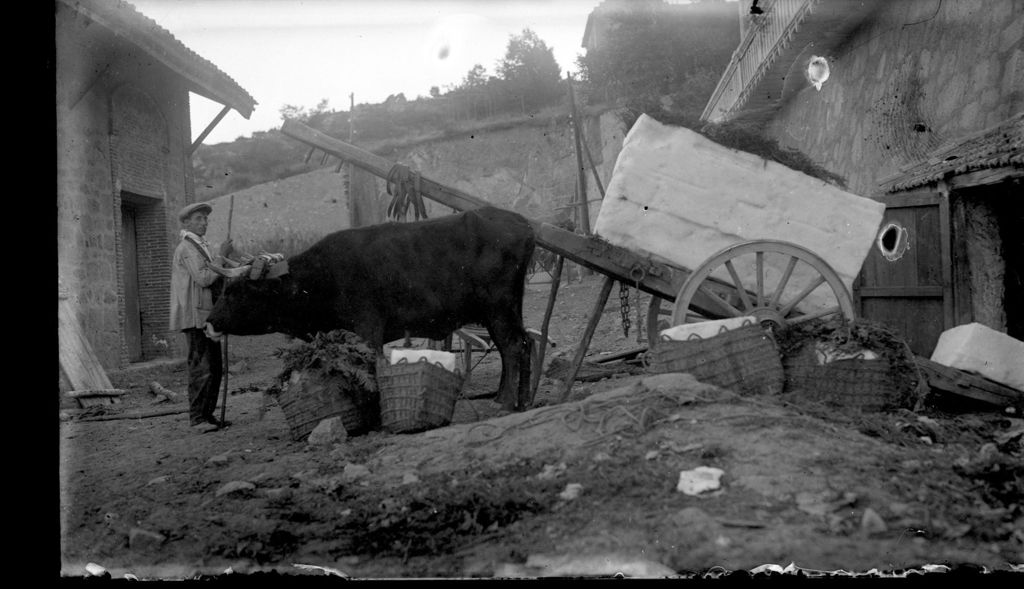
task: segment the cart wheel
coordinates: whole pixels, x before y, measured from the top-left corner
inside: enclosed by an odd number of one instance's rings
[[[648,339],[648,346],[653,349],[657,344],[659,340],[659,332],[673,326],[671,318],[673,311],[672,303],[660,297],[652,295],[647,314],[646,323]],[[709,319],[691,310],[687,317],[686,323],[705,321]]]
[[[737,244],[724,249],[706,261],[692,273],[679,291],[671,320],[672,326],[684,323],[688,315],[692,314],[691,303],[699,292],[709,295],[724,317],[752,315],[761,323],[769,322],[778,327],[797,324],[812,319],[838,314],[851,321],[855,316],[852,300],[848,291],[836,272],[821,258],[807,249],[792,243],[773,240],[758,240]],[[823,283],[829,286],[836,303],[803,315],[795,308]],[[728,301],[716,296],[706,283],[711,279],[711,273],[723,265],[727,269],[737,296]],[[765,254],[778,254],[789,258],[772,294],[765,292],[766,273]],[[798,263],[802,263],[810,267],[810,282],[794,296],[783,297],[783,293]],[[754,284],[743,284],[736,270],[736,262],[741,259],[748,264],[752,263]]]

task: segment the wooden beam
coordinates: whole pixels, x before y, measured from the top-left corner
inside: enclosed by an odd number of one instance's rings
[[[589,213],[589,207],[587,203],[587,192],[586,174],[583,162],[580,123],[576,106],[572,77],[567,75],[574,142],[574,149],[577,172],[577,202],[581,203],[579,210],[583,233],[587,235],[591,235],[591,229]]]
[[[600,292],[594,306],[589,320],[571,366],[565,383],[565,387],[559,399],[559,403],[565,402],[570,393],[577,375],[582,365],[591,340],[601,317],[613,285],[615,281],[612,277],[606,276]]]
[[[635,285],[636,281],[631,275],[637,267],[643,270],[644,278],[640,282],[640,289],[670,301],[674,301],[680,287],[691,272],[655,261],[609,243],[597,237],[580,235],[546,223],[528,219],[534,229],[538,245],[579,264],[610,276],[621,282]],[[393,164],[387,159],[344,142],[298,122],[290,120],[282,124],[281,133],[351,163],[381,178],[386,178]],[[421,192],[425,197],[457,210],[464,211],[494,205],[484,200],[454,188],[443,185],[424,176],[421,180]]]
[[[877,298],[881,297],[890,298],[943,298],[946,289],[941,285],[925,286],[882,286],[860,287],[858,295],[862,298]]]
[[[549,296],[542,324],[540,341],[537,343],[538,349],[535,355],[536,360],[532,368],[529,405],[532,405],[539,384],[539,380],[542,372],[549,330],[549,325],[560,284],[564,263],[564,258],[560,256],[557,258],[556,267],[552,279]]]
[[[189,155],[193,154],[201,143],[232,108],[229,106],[224,106],[221,110],[211,122],[191,145]]]
[[[1015,178],[1024,178],[1024,168],[1014,167],[1007,166],[1007,167],[984,169],[957,175],[949,178],[948,183],[951,190],[961,189],[971,187],[989,185],[998,183]]]

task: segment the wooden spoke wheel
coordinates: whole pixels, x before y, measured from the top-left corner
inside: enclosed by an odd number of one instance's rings
[[[717,307],[713,313],[726,317],[752,315],[761,323],[771,323],[778,327],[797,324],[808,320],[840,314],[848,320],[855,318],[852,298],[836,272],[821,258],[807,249],[792,243],[773,240],[759,240],[741,243],[725,248],[696,268],[680,289],[670,321],[671,325],[681,324],[694,314],[693,304],[696,299]],[[773,255],[772,260],[788,258],[779,280],[772,292],[766,292],[766,272],[765,255]],[[823,306],[806,313],[796,308],[824,283],[831,291]],[[720,288],[712,288],[712,282],[719,282],[711,276],[713,272],[723,266],[727,269],[735,294],[724,299],[720,294]],[[801,280],[810,280],[797,294],[786,294],[786,289],[799,263]],[[744,267],[753,269],[752,275],[746,277],[746,284],[740,277],[736,267],[741,260],[745,263]]]
[[[653,348],[659,340],[659,335],[660,331],[673,326],[672,322],[673,307],[671,302],[653,294],[648,308],[646,320],[646,327],[649,347]],[[695,312],[691,312],[687,317],[687,323],[694,322],[705,321],[710,318]]]

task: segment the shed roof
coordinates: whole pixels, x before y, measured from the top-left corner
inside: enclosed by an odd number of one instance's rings
[[[958,175],[985,169],[1008,167],[1012,169],[1012,176],[1024,176],[1024,111],[1001,123],[989,128],[944,144],[920,161],[903,167],[899,172],[882,179],[880,186],[883,192],[897,192],[940,181]]]
[[[73,10],[111,30],[114,34],[137,46],[155,59],[186,80],[190,91],[232,108],[248,119],[257,103],[255,99],[233,79],[207,60],[191,50],[155,21],[141,13],[131,4],[123,0],[57,0]]]

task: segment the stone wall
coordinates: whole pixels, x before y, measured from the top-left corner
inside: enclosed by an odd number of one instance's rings
[[[209,201],[214,209],[210,216],[206,239],[216,246],[227,236],[227,223],[231,217],[231,235],[235,248],[241,252],[255,255],[262,250],[289,255],[298,253],[329,233],[352,226],[350,215],[348,191],[351,179],[345,167],[338,173],[334,172],[336,165],[332,160],[331,165],[302,174],[258,185]],[[357,169],[354,176],[361,174]]]
[[[128,360],[125,330],[122,235],[122,205],[135,207],[136,211],[143,359],[183,353],[183,340],[167,333],[171,250],[177,238],[176,211],[194,198],[189,148],[191,135],[187,91],[156,61],[58,3],[56,15],[57,115],[57,225],[59,289],[67,294],[83,330],[105,369],[122,368]]]
[[[876,18],[864,24],[851,39],[828,56],[831,76],[819,92],[809,86],[794,96],[768,126],[768,134],[787,147],[798,148],[827,169],[846,178],[849,191],[864,195],[876,194],[878,181],[946,142],[997,124],[1024,109],[1024,4],[1016,0],[964,0],[941,2],[930,0],[909,0],[886,3]]]
[[[572,129],[564,119],[554,119],[542,125],[526,125],[489,131],[483,130],[462,137],[418,145],[401,153],[397,159],[431,179],[481,198],[497,206],[517,211],[527,217],[552,222],[573,218],[572,202],[577,178],[577,166]],[[585,118],[583,135],[603,185],[607,185],[626,130],[611,111]],[[589,167],[588,159],[583,157],[592,227],[600,210],[600,190]],[[431,215],[447,213],[451,210],[436,203],[427,201],[428,211]]]

